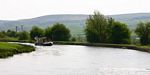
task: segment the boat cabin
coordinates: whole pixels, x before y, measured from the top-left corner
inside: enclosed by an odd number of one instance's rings
[[[46,37],[35,37],[36,43],[35,41],[35,45],[48,46],[54,45],[53,44],[53,42],[49,39]]]

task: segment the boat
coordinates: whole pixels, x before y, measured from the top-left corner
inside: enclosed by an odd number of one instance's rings
[[[37,37],[34,39],[36,40],[35,45],[40,46],[52,46],[53,44],[53,42],[48,40],[46,37],[39,37],[41,38]]]
[[[44,42],[42,43],[35,43],[35,45],[42,46],[52,46],[53,44],[53,42]]]

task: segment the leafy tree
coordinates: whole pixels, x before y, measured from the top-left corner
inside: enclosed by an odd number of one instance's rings
[[[86,26],[85,30],[87,41],[93,43],[91,42],[96,43],[104,43],[108,42],[108,37],[109,39],[108,34],[109,36],[108,31],[108,22],[105,16],[101,14],[98,12],[94,12],[94,15],[90,15],[86,22]]]
[[[70,39],[71,35],[70,34],[70,30],[69,29],[65,27],[65,25],[59,23],[55,23],[57,24],[54,24],[52,28],[48,28],[52,30],[50,31],[49,35],[51,35],[53,41],[68,41]]]
[[[108,40],[109,41],[107,42],[112,43],[112,38],[111,40],[112,32],[112,28],[115,21],[113,18],[110,17],[106,20],[108,20],[108,31],[107,32],[108,36],[107,34]]]
[[[29,33],[25,31],[21,32],[19,32],[19,40],[28,40],[29,38]]]
[[[87,41],[93,43],[110,43],[121,44],[130,43],[130,32],[126,24],[120,23],[121,22],[116,22],[113,18],[109,17],[106,17],[98,12],[94,12],[94,15],[90,15],[86,22],[86,26],[85,30]]]
[[[30,36],[32,40],[33,39],[36,37],[42,37],[44,34],[44,30],[36,26],[33,26],[30,32]]]
[[[51,27],[47,27],[45,30],[45,36],[50,39],[52,40],[52,34]]]
[[[126,44],[130,43],[130,31],[127,26],[126,24],[118,22],[113,22],[111,29],[111,36],[110,37],[111,43],[120,44]]]
[[[17,32],[11,30],[7,30],[6,35],[9,37],[16,37],[17,36]]]
[[[145,45],[150,44],[150,22],[146,23],[144,23],[140,22],[140,24],[139,22],[135,31],[136,34],[140,37],[140,41],[142,45]]]

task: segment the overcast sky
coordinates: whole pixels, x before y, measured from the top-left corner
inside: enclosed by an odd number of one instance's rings
[[[149,13],[150,11],[150,1],[148,0],[0,0],[0,20],[9,20],[24,19],[36,17],[45,15],[58,14],[92,14],[94,10],[97,10],[106,15],[115,14],[133,13],[142,13],[144,12]]]

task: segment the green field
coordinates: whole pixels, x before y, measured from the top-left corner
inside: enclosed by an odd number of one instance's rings
[[[25,45],[16,44],[12,43],[0,42],[0,58],[5,58],[10,56],[14,56],[12,55],[22,53],[34,51],[36,49],[34,47]]]

